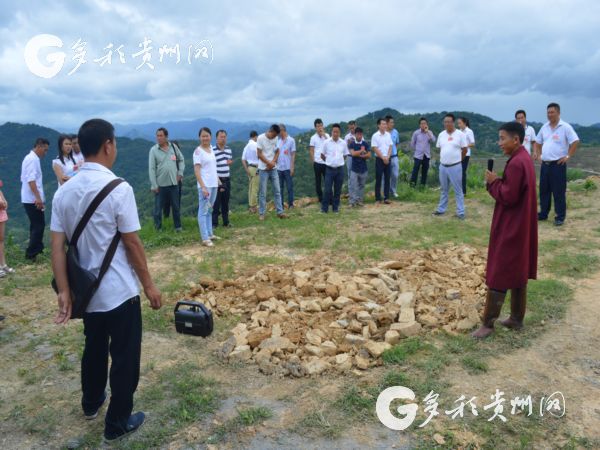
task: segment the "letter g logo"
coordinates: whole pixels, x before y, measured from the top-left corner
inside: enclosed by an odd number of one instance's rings
[[[44,48],[49,47],[53,47],[62,48],[63,44],[62,40],[58,36],[47,34],[40,34],[31,38],[25,47],[24,54],[25,61],[28,68],[34,75],[44,78],[51,78],[59,73],[63,66],[66,55],[64,52],[54,52],[47,55],[46,60],[51,66],[44,65],[39,59],[39,51]]]
[[[414,403],[399,406],[396,411],[400,414],[405,416],[401,419],[396,417],[391,413],[390,408],[392,401],[399,399],[414,400],[415,396],[414,392],[410,389],[402,386],[393,386],[382,391],[378,397],[376,404],[376,413],[380,421],[387,427],[393,430],[399,431],[404,430],[410,426],[415,419],[418,408],[418,405]]]

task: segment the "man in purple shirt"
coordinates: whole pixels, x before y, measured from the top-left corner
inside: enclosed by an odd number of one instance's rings
[[[425,187],[427,180],[427,174],[431,157],[430,148],[431,143],[435,143],[435,137],[428,127],[428,120],[422,116],[419,121],[419,129],[414,132],[412,136],[410,145],[414,150],[414,164],[411,176],[410,183],[411,186],[416,186],[420,168],[421,170],[421,185]]]

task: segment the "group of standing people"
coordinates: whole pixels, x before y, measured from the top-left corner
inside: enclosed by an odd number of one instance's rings
[[[375,159],[375,199],[378,204],[389,204],[391,196],[397,196],[399,168],[398,160],[400,137],[391,115],[377,119],[377,130],[368,142],[361,127],[351,120],[343,139],[341,125],[333,124],[331,137],[326,133],[321,118],[314,121],[315,133],[311,136],[308,148],[315,178],[315,189],[322,213],[339,212],[342,184],[347,180],[350,207],[363,207],[369,160]],[[450,190],[454,191],[457,218],[465,219],[464,197],[467,191],[467,176],[470,156],[475,144],[475,137],[467,118],[447,113],[443,120],[444,129],[436,138],[425,117],[420,118],[418,129],[413,132],[408,146],[413,150],[413,167],[409,182],[411,186],[426,185],[432,156],[431,147],[434,143],[440,150],[439,166],[440,200],[432,215],[441,216],[447,212]],[[248,211],[259,214],[259,220],[264,220],[267,210],[267,187],[271,183],[276,213],[279,218],[286,218],[284,198],[287,193],[287,208],[294,208],[294,180],[296,161],[296,141],[288,134],[284,124],[274,124],[262,134],[252,131],[242,154],[241,161],[248,179]],[[566,215],[566,163],[576,150],[579,140],[572,126],[560,119],[560,106],[554,102],[547,106],[548,122],[537,132],[526,122],[526,112],[518,109],[514,118],[525,130],[523,146],[534,160],[542,160],[539,187],[540,210],[538,220],[547,220],[553,199],[556,213],[554,222],[558,227],[564,223]],[[212,246],[217,237],[212,231],[218,226],[230,227],[231,166],[234,159],[232,150],[227,144],[227,131],[217,130],[216,145],[212,145],[212,131],[204,126],[199,132],[199,144],[193,155],[199,200],[198,223],[203,245]],[[168,140],[168,131],[162,127],[156,131],[156,144],[149,150],[149,171],[150,187],[154,195],[154,224],[157,230],[162,228],[162,217],[172,211],[175,232],[181,231],[181,189],[186,161],[177,142]],[[25,257],[33,259],[42,252],[45,223],[45,199],[40,161],[48,151],[49,141],[38,137],[33,148],[23,160],[21,175],[21,200],[30,223],[30,238]],[[78,173],[85,161],[76,135],[61,135],[58,140],[58,155],[51,163],[60,187]],[[7,221],[5,202],[0,199],[0,224]],[[0,278],[5,264],[0,259]]]

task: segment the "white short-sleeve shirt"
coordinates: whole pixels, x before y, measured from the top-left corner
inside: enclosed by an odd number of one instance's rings
[[[462,148],[467,147],[467,139],[465,135],[462,131],[456,129],[450,134],[445,130],[440,133],[437,140],[436,147],[440,149],[440,163],[444,165],[452,165],[461,162],[462,158]]]
[[[568,155],[569,146],[574,142],[579,140],[578,136],[571,125],[561,120],[560,120],[555,129],[552,129],[549,122],[543,125],[536,137],[536,142],[542,145],[542,152],[541,157],[542,161],[554,161],[562,158]]]
[[[64,163],[58,158],[52,160],[53,167],[58,165],[61,169],[64,176],[73,177],[76,173],[77,164],[67,157],[68,158],[64,158]],[[60,186],[60,182],[57,184]]]
[[[200,174],[206,188],[214,188],[218,187],[217,164],[216,157],[212,147],[210,152],[205,151],[201,146],[198,146],[193,153],[193,165],[200,165]],[[197,182],[198,188],[202,188],[199,182]]]
[[[250,139],[246,145],[243,150],[242,157],[241,159],[252,165],[257,166],[259,161],[257,155],[257,143],[254,139]]]
[[[525,134],[524,138],[523,145],[529,154],[531,154],[531,147],[536,138],[536,134],[534,129],[531,125],[527,125],[525,130]]]
[[[133,190],[129,184],[125,182],[115,188],[100,204],[81,234],[77,243],[81,266],[97,275],[110,244],[118,229],[121,233],[131,233],[141,229]],[[54,196],[52,204],[51,231],[64,233],[69,240],[87,208],[98,193],[111,181],[117,177],[107,168],[97,163],[85,163],[76,177],[59,187]],[[137,277],[127,258],[125,247],[122,241],[120,241],[110,266],[88,306],[85,312],[104,312],[113,310],[132,297],[139,295],[139,285]]]
[[[309,147],[314,147],[314,155],[313,162],[320,164],[325,164],[321,157],[322,148],[326,140],[331,137],[325,132],[321,137],[316,132],[311,138],[309,143]]]
[[[380,133],[379,130],[372,135],[371,142],[371,148],[377,147],[382,155],[385,157],[390,156],[392,152],[390,148],[393,144],[391,136],[389,132]]]
[[[28,183],[34,180],[42,201],[45,202],[45,196],[43,188],[42,173],[40,159],[32,149],[26,156],[22,162],[21,177],[21,203],[31,204],[35,203],[36,199]]]
[[[277,146],[277,137],[269,139],[264,132],[262,134],[258,136],[257,143],[257,153],[260,148],[263,156],[270,161],[274,158],[276,152]],[[258,170],[267,170],[267,166],[259,157]]]
[[[72,154],[72,155],[78,168],[86,161],[82,152],[76,153],[74,150]]]
[[[467,141],[467,146],[468,148],[466,156],[471,156],[471,147],[468,146],[471,144],[475,144],[475,139],[473,131],[468,127],[467,126],[463,132],[465,134]]]
[[[324,162],[327,166],[334,168],[340,167],[344,165],[344,155],[348,155],[348,148],[346,143],[341,137],[336,141],[332,138],[326,140],[323,146],[322,150],[322,154],[325,155],[326,159]]]

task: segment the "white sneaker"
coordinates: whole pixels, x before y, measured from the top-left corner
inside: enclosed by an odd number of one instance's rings
[[[7,274],[3,269],[0,269],[0,278],[4,278]]]
[[[210,247],[214,246],[214,245],[210,239],[202,241],[202,244],[205,246]]]
[[[221,237],[214,235],[213,235],[208,238],[211,240],[220,240],[221,238]]]
[[[399,197],[398,193],[394,192],[393,195],[396,199],[397,198]]]
[[[15,269],[12,268],[6,265],[2,267],[0,267],[0,271],[1,270],[7,274],[10,274],[15,273]]]

